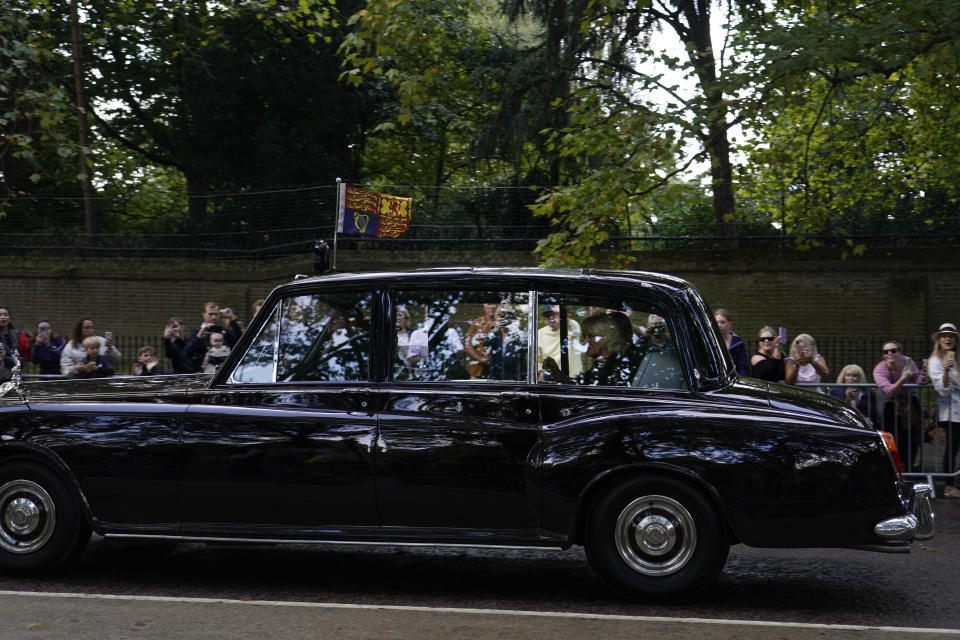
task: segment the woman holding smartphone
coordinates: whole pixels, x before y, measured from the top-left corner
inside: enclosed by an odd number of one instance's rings
[[[83,345],[84,340],[89,337],[98,337],[100,341],[99,354],[105,357],[115,371],[119,362],[121,354],[113,344],[112,333],[107,331],[107,338],[95,336],[93,320],[86,318],[81,318],[73,326],[70,339],[63,347],[60,362],[60,373],[65,376],[75,376],[77,372],[77,365],[87,361],[87,352]]]
[[[815,340],[811,335],[803,333],[796,336],[790,347],[790,357],[785,360],[785,380],[787,384],[794,385],[799,383],[812,384],[820,382],[823,377],[829,376],[829,369],[825,360],[818,352]],[[817,387],[809,389],[822,393],[822,389]]]
[[[946,474],[956,470],[954,464],[960,445],[960,375],[957,368],[956,357],[956,350],[958,333],[955,325],[951,323],[943,323],[931,337],[934,343],[934,348],[928,359],[928,374],[932,384],[938,395],[949,398],[948,403],[938,403],[938,424],[946,431],[947,443],[944,451],[943,470]],[[955,487],[955,479],[947,476],[944,497],[960,498],[960,489]]]
[[[65,340],[54,333],[50,321],[42,318],[37,324],[30,352],[32,362],[39,367],[39,373],[46,375],[60,375],[60,363]]]
[[[858,364],[848,364],[841,369],[836,381],[838,385],[830,388],[829,394],[841,400],[846,404],[859,411],[870,420],[872,424],[879,425],[879,419],[872,394],[865,392],[864,388],[856,386],[838,386],[841,385],[856,385],[868,383],[865,372]]]
[[[785,380],[785,368],[783,356],[779,349],[781,342],[780,338],[772,327],[766,325],[758,333],[758,352],[752,356],[750,361],[752,377],[762,380],[778,383]]]

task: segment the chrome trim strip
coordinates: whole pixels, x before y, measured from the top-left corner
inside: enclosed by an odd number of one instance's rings
[[[427,543],[376,541],[338,540],[294,539],[252,538],[217,537],[138,534],[105,533],[103,538],[128,539],[145,539],[164,540],[184,542],[224,542],[278,544],[340,545],[367,546],[393,546],[416,547],[496,549],[511,550],[543,550],[562,551],[564,547],[556,546],[514,545],[500,545],[460,543]]]
[[[246,406],[214,405],[202,405],[196,404],[189,407],[186,411],[191,417],[210,414],[215,415],[224,415],[246,417],[266,417],[271,419],[294,418],[302,418],[319,419],[324,418],[338,420],[356,420],[360,416],[367,415],[367,412],[339,412],[324,410],[317,410],[310,407],[292,408],[281,408]]]
[[[278,379],[279,365],[280,340],[282,329],[282,310],[284,299],[280,299],[276,305],[275,310],[274,317],[277,327],[276,336],[274,341],[273,366],[272,377],[271,381],[275,383]],[[266,328],[269,324],[269,320],[262,326]],[[233,372],[230,373],[232,378]],[[235,365],[234,371],[237,369]]]
[[[538,362],[539,350],[538,346],[539,330],[538,326],[539,320],[539,302],[538,289],[528,291],[528,331],[527,384],[536,384],[537,380],[539,364]]]

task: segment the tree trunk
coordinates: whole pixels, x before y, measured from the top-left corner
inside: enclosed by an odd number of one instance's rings
[[[727,110],[722,88],[717,78],[716,61],[713,51],[710,30],[710,3],[693,0],[683,0],[679,3],[690,30],[677,33],[686,46],[700,84],[700,88],[705,98],[705,111],[702,115],[705,121],[703,145],[710,156],[714,211],[717,228],[717,235],[733,239],[737,236],[737,228],[728,127],[726,120]]]
[[[82,182],[82,197],[86,232],[88,237],[87,241],[91,247],[97,244],[97,220],[91,171],[88,160],[88,137],[87,106],[82,58],[83,50],[78,10],[77,4],[78,0],[72,0],[70,6],[72,40],[73,68],[75,84],[75,94],[78,124],[79,170]]]
[[[717,225],[717,235],[724,237],[736,237],[738,233],[737,227],[733,186],[732,165],[730,158],[730,150],[725,123],[711,123],[711,134],[708,143],[710,150],[714,214]]]

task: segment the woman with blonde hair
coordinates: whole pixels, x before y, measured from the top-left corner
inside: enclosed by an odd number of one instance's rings
[[[829,376],[829,369],[825,360],[822,355],[818,353],[815,340],[810,334],[802,333],[795,337],[790,347],[789,354],[785,361],[785,383],[791,385],[795,385],[799,383],[812,384],[820,382],[823,377]],[[815,387],[810,389],[822,393],[822,389]]]
[[[830,389],[830,395],[834,396],[860,412],[875,424],[879,424],[876,408],[871,396],[862,387],[854,386],[835,386]],[[868,381],[864,370],[858,364],[848,364],[841,369],[836,381],[838,385],[845,385],[866,384]]]
[[[933,350],[928,359],[928,375],[933,386],[939,396],[949,398],[949,402],[939,403],[938,416],[938,425],[946,431],[947,440],[943,460],[943,471],[949,473],[955,470],[954,461],[960,448],[960,375],[957,368],[956,352],[958,333],[955,325],[951,323],[943,323],[931,337],[934,343]],[[960,497],[960,490],[954,486],[955,478],[947,476],[944,497],[956,498]]]
[[[581,333],[586,344],[585,354],[589,359],[590,367],[582,372],[577,378],[577,384],[590,386],[595,385],[626,386],[630,384],[630,372],[622,366],[623,352],[628,343],[622,328],[612,314],[598,313],[585,319],[581,324]]]

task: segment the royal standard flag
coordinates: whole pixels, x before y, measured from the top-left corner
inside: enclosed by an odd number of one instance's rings
[[[377,193],[351,185],[345,184],[341,190],[339,206],[340,216],[338,227],[340,233],[350,235],[359,235],[380,238],[396,238],[410,227],[412,199]]]

